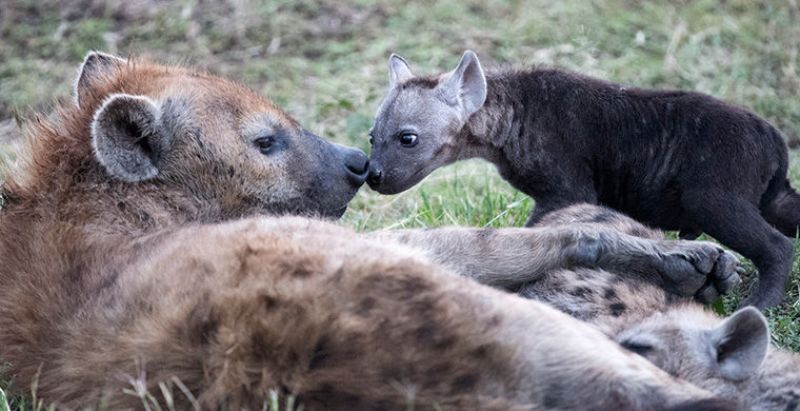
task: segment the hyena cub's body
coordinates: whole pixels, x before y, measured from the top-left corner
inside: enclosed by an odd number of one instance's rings
[[[528,223],[535,223],[548,212],[580,202],[607,205],[651,226],[680,231],[686,236],[696,237],[703,231],[753,261],[760,271],[760,281],[748,302],[762,308],[781,303],[792,257],[792,243],[785,235],[794,236],[800,223],[800,197],[788,183],[788,153],[781,134],[768,122],[747,111],[695,92],[641,90],[558,70],[531,69],[484,74],[476,55],[467,51],[455,71],[434,77],[413,77],[405,61],[394,55],[390,60],[390,89],[376,116],[371,135],[372,143],[370,187],[382,193],[393,194],[413,186],[436,168],[464,158],[481,157],[495,164],[504,179],[536,200],[536,208]]]
[[[691,299],[668,292],[653,282],[606,270],[577,268],[556,270],[517,289],[519,295],[548,303],[562,311],[594,325],[628,349],[643,356],[670,374],[694,383],[726,398],[735,398],[745,409],[762,410],[796,410],[800,405],[800,354],[786,352],[769,345],[769,332],[766,320],[753,308],[741,310],[724,320]],[[591,205],[575,205],[545,215],[538,225],[555,226],[567,224],[596,224],[616,229],[629,234],[654,239],[663,238],[662,232],[648,228],[625,216],[605,208]],[[739,279],[732,275],[720,283],[720,278],[712,279],[728,289]],[[714,298],[713,292],[705,298]]]

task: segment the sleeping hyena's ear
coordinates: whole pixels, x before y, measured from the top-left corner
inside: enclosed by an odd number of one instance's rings
[[[406,60],[394,53],[389,57],[389,70],[390,88],[394,88],[398,84],[413,77],[413,75]]]
[[[452,106],[460,108],[464,119],[468,118],[472,114],[482,107],[486,99],[487,93],[487,86],[485,76],[477,55],[472,50],[467,50],[463,55],[457,67],[448,78],[445,79],[438,87],[444,100]]]
[[[129,182],[137,182],[155,177],[158,173],[159,160],[169,148],[171,141],[171,133],[163,124],[159,106],[148,97],[123,94],[114,94],[108,98],[95,114],[91,129],[94,151],[98,160],[108,173],[117,179]]]
[[[720,374],[726,379],[740,381],[750,377],[758,370],[766,356],[770,339],[767,321],[759,311],[752,307],[747,307],[736,312],[710,333],[711,340]]]
[[[75,103],[80,107],[82,102],[86,100],[91,93],[95,85],[106,79],[121,68],[127,64],[127,60],[116,56],[96,51],[93,51],[88,53],[80,67],[74,86]]]

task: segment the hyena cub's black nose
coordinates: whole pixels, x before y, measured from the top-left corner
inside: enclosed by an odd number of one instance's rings
[[[369,160],[363,151],[355,149],[349,149],[344,158],[344,163],[347,170],[349,179],[355,184],[360,186],[364,183],[368,176],[369,168]]]
[[[383,171],[381,166],[373,162],[370,164],[369,171],[369,175],[367,179],[367,182],[370,187],[374,189],[380,185],[382,181],[384,176]]]

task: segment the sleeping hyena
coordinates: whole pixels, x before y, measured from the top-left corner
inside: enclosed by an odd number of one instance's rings
[[[670,374],[698,385],[726,398],[735,398],[745,409],[758,410],[780,410],[795,411],[800,409],[800,355],[779,350],[769,344],[769,331],[766,319],[759,311],[751,307],[740,310],[726,319],[722,319],[697,304],[681,304],[638,321],[632,321],[618,331],[615,338],[622,346],[643,356]]]
[[[800,405],[800,355],[783,351],[769,345],[769,325],[757,309],[744,308],[724,320],[688,298],[671,293],[651,281],[627,277],[608,270],[577,268],[556,270],[535,281],[521,286],[517,291],[525,297],[547,302],[560,310],[594,325],[626,348],[643,356],[670,374],[694,383],[721,396],[735,399],[747,409],[762,410],[796,410]],[[662,238],[663,234],[610,209],[584,204],[570,207],[545,215],[540,224],[547,226],[570,224],[596,224],[615,228],[623,232],[647,238]],[[706,287],[698,295],[706,300],[714,298],[720,290],[726,291],[738,282],[734,259],[726,258],[719,269],[731,274],[722,278],[718,276],[710,279],[712,287]]]

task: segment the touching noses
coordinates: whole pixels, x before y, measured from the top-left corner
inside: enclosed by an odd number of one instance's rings
[[[349,181],[356,186],[361,186],[367,180],[369,172],[369,159],[363,151],[356,149],[348,149],[348,150],[344,158],[344,163],[347,170]]]
[[[369,166],[369,174],[367,178],[367,182],[370,187],[374,189],[380,185],[383,179],[384,175],[383,170],[381,165],[373,161]]]

